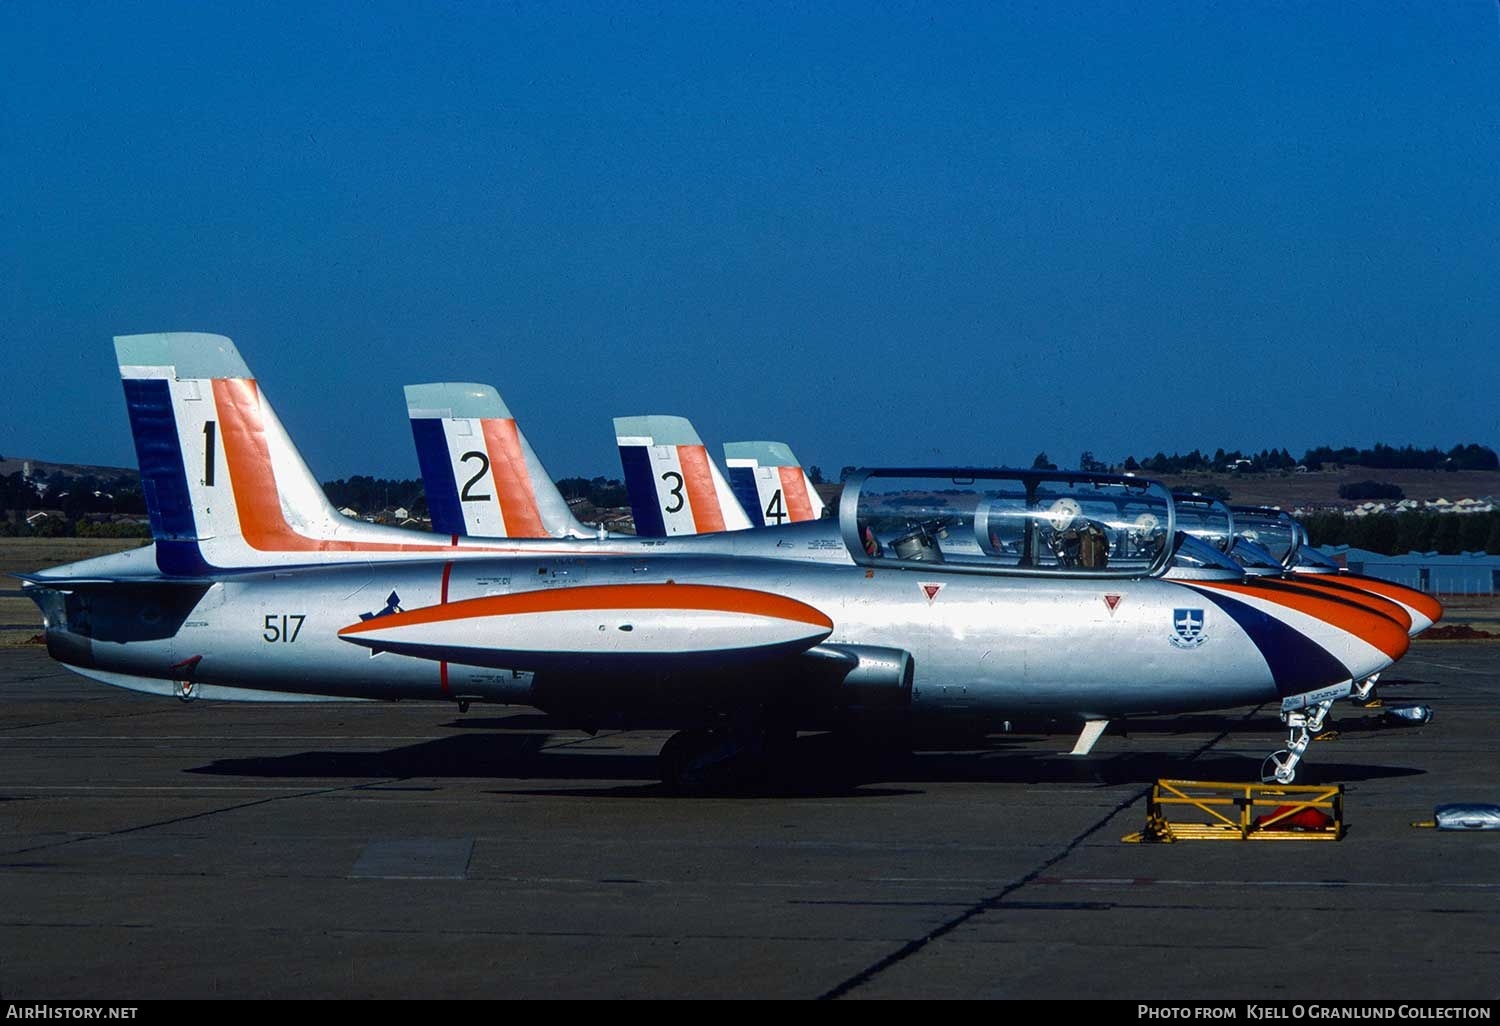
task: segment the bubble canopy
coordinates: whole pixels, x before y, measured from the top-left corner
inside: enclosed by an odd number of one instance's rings
[[[1235,539],[1235,520],[1228,505],[1212,496],[1180,493],[1173,493],[1178,529],[1215,547],[1222,553],[1228,553]]]
[[[1134,477],[1037,470],[952,468],[860,470],[847,479],[839,506],[840,530],[854,560],[863,565],[910,569],[941,562],[950,571],[1028,576],[1137,577],[1161,574],[1169,563],[1176,526],[1172,494],[1157,482]]]
[[[1299,525],[1288,513],[1274,508],[1233,506],[1235,534],[1238,538],[1255,543],[1271,554],[1282,567],[1287,568],[1296,565],[1302,540],[1302,533]]]

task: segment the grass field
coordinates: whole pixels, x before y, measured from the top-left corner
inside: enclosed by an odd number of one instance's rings
[[[1151,475],[1143,472],[1141,476],[1155,477],[1171,488],[1192,491],[1215,486],[1228,489],[1231,503],[1251,505],[1273,505],[1288,509],[1309,504],[1340,504],[1339,486],[1373,480],[1400,486],[1407,498],[1419,500],[1500,497],[1500,472],[1466,471],[1383,470],[1365,467],[1347,467],[1342,469],[1300,474],[1276,472],[1257,474],[1230,474],[1194,473],[1178,475]]]
[[[34,571],[138,547],[144,543],[145,539],[0,538],[0,645],[26,643],[41,631],[41,613],[30,599],[19,597],[20,582],[7,575]]]

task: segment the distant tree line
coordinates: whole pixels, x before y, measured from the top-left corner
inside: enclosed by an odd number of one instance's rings
[[[1388,555],[1399,555],[1414,551],[1454,555],[1466,552],[1483,551],[1490,554],[1500,554],[1500,512],[1465,514],[1408,511],[1394,514],[1376,514],[1363,517],[1347,516],[1337,512],[1312,514],[1302,519],[1313,545],[1348,545]]]
[[[1398,448],[1379,443],[1369,449],[1318,447],[1306,450],[1299,464],[1314,471],[1332,465],[1369,467],[1373,469],[1466,470],[1500,470],[1500,458],[1493,449],[1472,443],[1456,445],[1445,452],[1437,448],[1419,449],[1409,445]],[[1299,463],[1286,449],[1264,449],[1257,453],[1219,448],[1210,456],[1197,449],[1185,455],[1158,453],[1140,460],[1128,455],[1120,466],[1123,471],[1163,474],[1178,474],[1188,472],[1266,472],[1294,469]],[[1085,459],[1092,461],[1092,453],[1084,453],[1080,460],[1081,470]]]
[[[337,508],[351,508],[362,514],[373,513],[388,509],[406,508],[414,517],[427,516],[427,506],[424,488],[420,479],[387,479],[361,475],[356,475],[349,478],[323,482],[322,487],[330,502]]]
[[[1327,464],[1370,467],[1374,469],[1469,470],[1500,470],[1500,459],[1494,450],[1477,444],[1457,445],[1445,452],[1434,447],[1420,450],[1408,445],[1398,449],[1378,442],[1373,449],[1340,448],[1336,450],[1325,446],[1308,450],[1302,462],[1311,469],[1318,469]]]
[[[112,522],[114,516],[144,517],[146,511],[138,477],[129,474],[103,478],[93,475],[70,476],[57,472],[28,479],[18,471],[0,478],[0,536],[70,537],[75,536],[120,537],[146,537],[150,532],[141,524]],[[27,517],[44,510],[50,515],[28,525]]]
[[[617,479],[608,479],[602,476],[590,478],[577,477],[563,478],[556,483],[564,498],[570,501],[585,499],[595,508],[615,508],[629,506],[628,493],[623,483]]]
[[[1404,491],[1400,486],[1394,484],[1367,480],[1362,482],[1341,484],[1337,492],[1341,498],[1352,501],[1387,500],[1399,501],[1405,498]]]

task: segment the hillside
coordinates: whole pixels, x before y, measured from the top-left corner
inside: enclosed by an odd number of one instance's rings
[[[110,480],[122,476],[132,480],[138,479],[139,474],[136,468],[117,467],[98,465],[84,465],[61,463],[21,457],[0,457],[0,477],[5,477],[22,471],[25,463],[30,461],[34,477],[44,479],[57,472],[68,478],[84,476],[91,476],[101,480]]]
[[[1352,466],[1300,474],[1289,472],[1251,473],[1188,473],[1177,475],[1158,475],[1158,479],[1173,489],[1200,491],[1216,486],[1229,490],[1231,503],[1251,505],[1272,505],[1290,509],[1309,505],[1351,507],[1357,504],[1340,499],[1338,492],[1341,485],[1373,480],[1400,486],[1408,499],[1427,500],[1493,496],[1500,499],[1500,471],[1453,471],[1385,469]]]

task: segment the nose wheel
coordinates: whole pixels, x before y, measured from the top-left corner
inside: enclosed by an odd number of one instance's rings
[[[1296,779],[1297,769],[1305,751],[1315,735],[1321,730],[1333,703],[1332,698],[1317,703],[1309,709],[1287,711],[1282,714],[1283,721],[1289,729],[1288,746],[1268,756],[1263,762],[1261,769],[1261,780],[1265,783],[1291,784]]]

